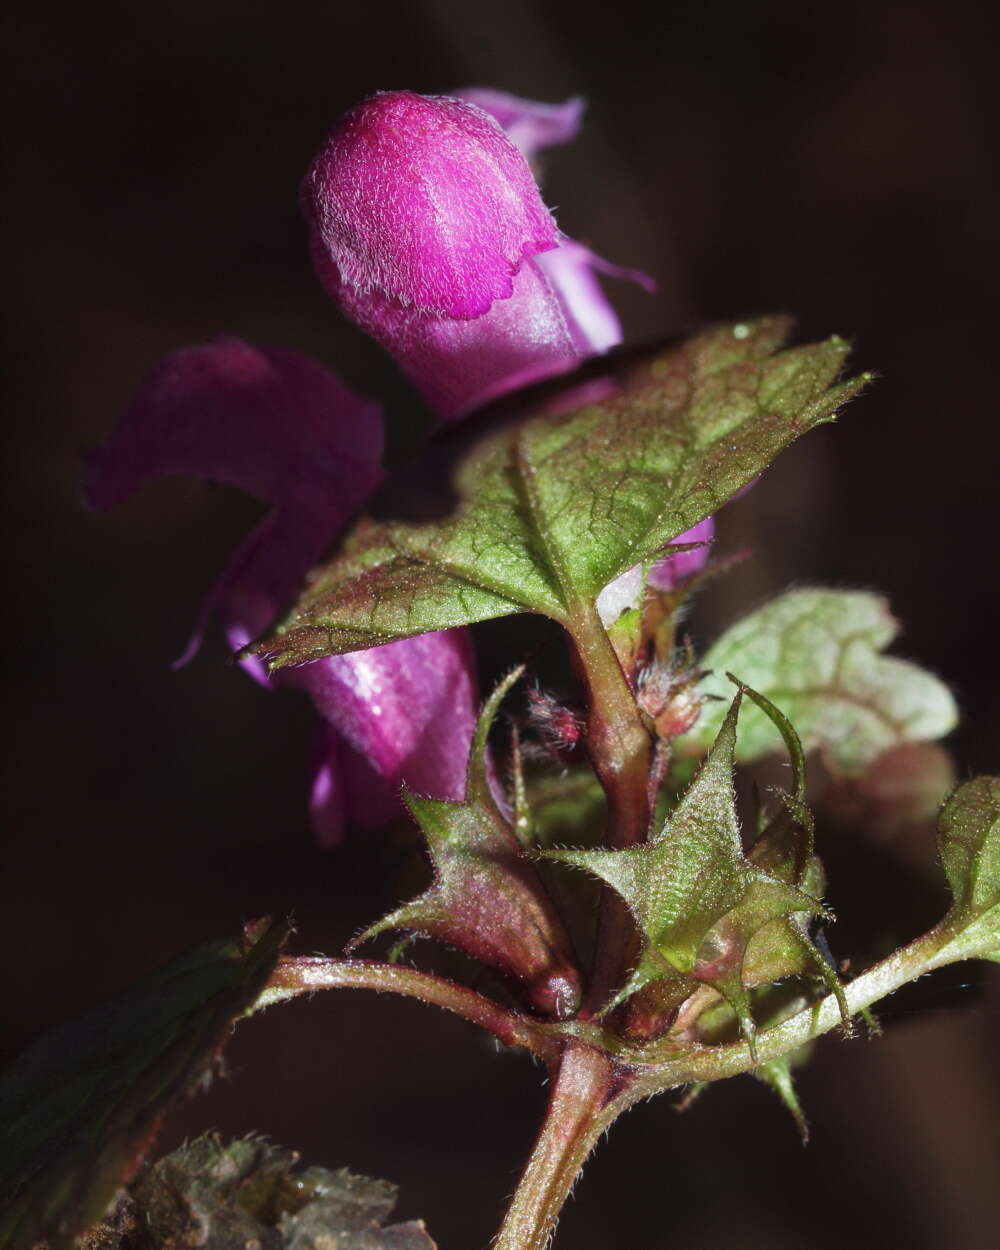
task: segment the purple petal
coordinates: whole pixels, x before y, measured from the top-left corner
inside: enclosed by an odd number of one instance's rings
[[[302,196],[315,267],[328,291],[349,318],[382,344],[394,357],[441,418],[455,420],[502,394],[566,371],[621,341],[621,326],[595,275],[595,268],[620,274],[579,244],[561,237],[543,206],[528,165],[511,138],[529,150],[571,138],[579,125],[582,101],[549,106],[480,88],[466,94],[482,101],[488,112],[464,101],[399,92],[379,94],[350,111],[333,131],[304,180]],[[507,138],[497,122],[512,128]]]
[[[510,139],[529,160],[547,147],[566,143],[573,139],[579,131],[586,103],[583,97],[572,97],[562,102],[554,104],[525,99],[497,89],[472,87],[456,91],[455,96],[477,106],[492,116],[503,128]]]
[[[604,294],[595,272],[633,281],[652,293],[656,289],[653,280],[641,271],[621,268],[603,260],[582,244],[563,236],[559,248],[540,254],[535,261],[549,279],[563,306],[565,316],[575,338],[588,355],[605,352],[622,341],[622,331],[618,317]],[[529,160],[546,147],[568,142],[577,136],[586,102],[581,97],[573,97],[559,104],[548,104],[522,98],[490,88],[468,88],[456,93],[461,98],[472,102],[493,116]]]
[[[307,174],[302,187],[303,208],[316,238],[345,286],[366,294],[377,292],[400,305],[455,318],[472,318],[484,315],[495,300],[508,298],[513,292],[513,276],[524,259],[558,245],[558,230],[542,201],[527,161],[489,115],[469,103],[444,97],[426,97],[407,92],[383,92],[351,109],[333,130]]]
[[[584,336],[566,315],[564,303],[541,268],[540,258],[526,262],[515,276],[512,298],[496,301],[485,315],[475,320],[457,320],[407,309],[376,294],[367,295],[341,288],[338,295],[343,309],[360,327],[386,347],[440,417],[451,419],[463,416],[497,396],[552,375],[571,370],[593,352]]]
[[[258,349],[238,339],[226,337],[206,345],[182,349],[158,364],[144,381],[110,441],[93,456],[87,484],[88,502],[101,510],[117,505],[145,481],[167,474],[195,475],[238,486],[266,502],[277,502],[305,492],[312,497],[333,484],[339,492],[352,486],[359,470],[368,471],[381,455],[382,439],[379,407],[358,398],[323,366],[296,352]]]
[[[307,690],[321,714],[345,745],[362,757],[382,781],[379,793],[397,792],[404,783],[418,793],[442,799],[461,799],[464,794],[467,759],[476,720],[476,695],[471,648],[466,630],[453,630],[422,635],[359,652],[329,657],[278,674],[281,683]],[[384,820],[384,804],[374,813],[370,810],[371,788],[363,784],[340,799],[345,816],[370,824]],[[320,770],[316,784],[324,791],[324,810],[333,789],[333,778],[324,778]]]
[[[561,303],[567,323],[575,327],[578,341],[585,345],[586,354],[600,354],[621,343],[623,338],[621,324],[612,306],[605,296],[594,270],[595,258],[588,248],[572,240],[565,239],[559,248],[538,257],[536,263],[547,276]]]
[[[110,440],[92,457],[86,485],[87,500],[97,508],[113,507],[146,481],[167,474],[191,474],[235,485],[275,507],[239,548],[209,595],[185,659],[196,649],[208,614],[218,615],[232,645],[239,646],[257,635],[291,598],[305,574],[376,482],[382,443],[379,408],[360,399],[321,366],[298,353],[259,350],[237,339],[230,338],[176,352],[152,370]]]
[[[313,774],[309,806],[310,826],[319,845],[324,848],[334,846],[341,842],[345,824],[353,824],[370,829],[385,824],[401,811],[398,794],[398,782],[388,781],[377,773],[363,755],[353,749],[332,726],[324,723],[320,727],[314,749]]]
[[[678,544],[701,543],[706,545],[687,551],[666,555],[652,566],[647,583],[655,589],[668,591],[676,589],[703,569],[707,562],[715,530],[714,517],[709,516],[671,541]]]
[[[318,844],[322,847],[333,847],[341,841],[344,823],[344,802],[341,788],[342,762],[338,754],[339,736],[327,726],[322,726],[314,746],[309,805],[310,826]]]

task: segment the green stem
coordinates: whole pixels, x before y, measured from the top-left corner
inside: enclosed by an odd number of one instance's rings
[[[652,743],[609,637],[593,605],[583,602],[574,610],[569,626],[588,685],[589,709],[587,744],[595,770],[608,797],[610,844],[618,849],[643,840],[647,834],[649,816],[646,789],[652,762]]]
[[[530,1018],[508,1010],[482,995],[447,979],[409,967],[357,959],[336,960],[323,957],[285,957],[279,961],[267,984],[251,1009],[250,1013],[290,998],[324,989],[361,988],[394,993],[445,1009],[488,1031],[506,1045],[523,1047],[550,1064],[558,1057],[560,1042]]]
[[[652,743],[607,633],[592,603],[583,603],[576,608],[569,625],[588,686],[590,708],[587,741],[592,763],[607,797],[609,822],[608,844],[619,850],[645,840],[650,823],[649,780],[652,764]],[[604,1005],[622,981],[635,954],[635,928],[630,914],[621,897],[607,887],[603,888],[594,963],[585,1009],[592,1012]]]
[[[585,1162],[602,1133],[634,1100],[613,1061],[605,1054],[577,1041],[568,1044],[554,1075],[547,1112],[502,1225],[493,1244],[493,1250],[543,1250],[548,1245],[560,1213]]]
[[[840,1008],[835,994],[829,994],[819,1002],[757,1035],[755,1061],[746,1042],[741,1042],[722,1047],[680,1048],[676,1039],[628,1049],[629,1060],[638,1065],[648,1065],[636,1081],[644,1097],[688,1082],[723,1079],[754,1070],[757,1065],[782,1056],[838,1026],[841,1022]],[[950,934],[944,926],[937,927],[889,956],[849,983],[845,988],[846,1002],[852,1015],[890,995],[904,985],[937,968],[965,957],[950,941]]]

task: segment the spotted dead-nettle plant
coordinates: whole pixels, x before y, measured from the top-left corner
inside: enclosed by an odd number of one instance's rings
[[[494,1246],[501,1250],[544,1247],[578,1172],[601,1134],[636,1100],[749,1072],[772,1086],[805,1130],[790,1071],[805,1043],[831,1030],[875,1029],[871,1006],[906,982],[957,959],[1000,959],[1000,780],[983,777],[960,784],[939,810],[939,854],[953,902],[938,925],[872,966],[844,980],[822,935],[832,916],[806,787],[806,755],[817,751],[836,777],[861,778],[891,751],[945,736],[957,715],[949,689],[913,664],[884,654],[897,628],[884,602],[871,592],[801,588],[779,595],[702,649],[678,628],[691,594],[733,560],[709,559],[717,511],[757,480],[790,442],[834,417],[868,380],[843,376],[847,346],[841,338],[788,348],[789,323],[774,315],[712,328],[660,350],[626,353],[601,277],[648,278],[612,266],[560,231],[535,182],[533,158],[576,133],[581,104],[541,105],[480,88],[444,98],[389,91],[365,100],[337,123],[307,172],[300,191],[315,266],[334,303],[393,356],[442,423],[408,465],[383,472],[381,412],[309,358],[228,338],[181,350],[154,369],[87,472],[89,502],[105,509],[160,473],[190,473],[242,487],[272,506],[211,589],[185,655],[218,623],[248,674],[265,687],[306,690],[319,713],[310,808],[316,837],[330,846],[349,828],[409,818],[422,834],[433,875],[427,889],[353,937],[341,958],[285,954],[286,927],[256,923],[239,940],[198,948],[133,991],[29,1050],[3,1083],[0,1246],[67,1245],[136,1173],[163,1109],[210,1068],[234,1019],[307,992],[348,986],[395,992],[450,1010],[543,1062],[551,1077],[548,1107]],[[509,672],[480,706],[469,625],[525,612],[560,625],[578,688],[554,695],[532,670],[532,656],[511,654]],[[344,1245],[430,1246],[420,1225],[384,1227],[384,1191],[315,1178],[310,1207],[281,1208],[284,1232],[316,1219]],[[165,1176],[182,1174],[205,1221],[207,1180],[264,1166],[254,1150],[207,1145],[144,1175],[130,1202]],[[432,937],[489,970],[475,989],[419,967],[398,937]],[[784,784],[741,812],[733,773],[770,755],[785,759]],[[347,1208],[368,1238],[351,1242]]]

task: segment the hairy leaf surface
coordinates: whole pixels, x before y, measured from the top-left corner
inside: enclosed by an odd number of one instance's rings
[[[381,514],[361,519],[342,553],[318,572],[277,634],[256,648],[274,667],[517,612],[539,612],[565,623],[621,572],[656,555],[668,543],[714,511],[763,470],[794,438],[827,419],[860,388],[864,379],[832,386],[848,349],[841,339],[777,352],[789,331],[787,319],[774,317],[714,330],[560,397],[559,410],[520,418],[473,437],[468,431],[446,434],[386,492]],[[412,484],[433,485],[439,505],[412,505]]]
[[[396,1187],[388,1182],[354,1174],[344,1168],[333,1171],[315,1165],[303,1167],[298,1154],[253,1135],[224,1144],[216,1135],[207,1135],[185,1145],[153,1164],[120,1198],[111,1214],[88,1234],[87,1246],[104,1250],[162,1250],[196,1245],[203,1250],[247,1250],[255,1246],[270,1250],[436,1250],[422,1221],[386,1224],[396,1204]]]

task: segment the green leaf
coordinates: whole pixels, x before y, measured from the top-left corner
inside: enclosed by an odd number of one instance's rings
[[[954,935],[948,946],[957,946],[966,955],[1000,961],[1000,777],[979,777],[960,786],[943,806],[939,818],[938,844],[942,863],[955,901],[943,925]]]
[[[949,732],[957,722],[956,704],[944,684],[912,663],[880,654],[896,636],[898,628],[884,599],[869,592],[801,589],[787,592],[731,627],[709,650],[701,662],[714,673],[702,684],[706,694],[723,695],[727,670],[772,700],[795,725],[807,750],[822,746],[845,772],[860,773],[885,750],[902,742],[935,739]],[[781,732],[762,709],[749,708],[740,725],[736,759],[746,763],[781,748]],[[724,717],[718,703],[707,702],[698,725],[677,749],[703,751],[710,745]]]
[[[491,794],[485,756],[488,732],[503,697],[523,673],[519,667],[498,686],[482,711],[471,750],[465,802],[433,800],[404,789],[403,799],[425,838],[435,877],[427,891],[382,919],[353,940],[348,950],[388,930],[400,929],[432,936],[464,952],[502,974],[540,1011],[562,1018],[572,1014],[579,1004],[580,978],[572,956],[569,940],[533,865],[524,857],[522,844]]]
[[[742,696],[741,690],[731,705],[710,753],[658,836],[644,844],[620,850],[565,850],[545,852],[551,858],[589,871],[620,893],[632,912],[646,942],[637,967],[611,1006],[615,1005],[655,980],[683,978],[693,990],[699,983],[712,985],[731,1003],[745,1033],[752,1042],[753,1024],[742,973],[746,946],[758,932],[773,921],[800,913],[823,914],[818,900],[756,866],[743,853],[737,819],[732,777],[737,724]]]
[[[505,423],[469,446],[470,433],[447,433],[385,495],[393,515],[361,520],[341,555],[319,571],[277,634],[255,649],[275,667],[516,612],[540,613],[566,623],[620,573],[655,556],[666,544],[715,510],[763,470],[786,445],[816,424],[832,419],[837,408],[859,391],[864,379],[831,387],[848,349],[840,338],[774,354],[789,332],[787,319],[774,317],[712,330],[643,362],[622,365],[594,399],[592,388],[578,397],[572,410]],[[439,500],[432,519],[412,519],[411,486],[430,482]],[[440,498],[450,496],[453,504],[442,516]]]
[[[421,1220],[385,1226],[396,1202],[396,1187],[388,1182],[316,1166],[302,1167],[298,1154],[254,1136],[225,1143],[211,1134],[183,1146],[152,1165],[119,1200],[110,1216],[88,1235],[89,1244],[105,1250],[150,1250],[197,1245],[206,1250],[243,1250],[255,1246],[281,1250],[435,1250]]]
[[[251,1006],[273,969],[288,926],[248,926],[248,941],[217,941],[196,948],[113,1000],[40,1039],[19,1057],[0,1081],[0,1246],[5,1250],[27,1250],[44,1240],[55,1250],[70,1246],[74,1236],[103,1214],[118,1187],[134,1174],[169,1104],[207,1080],[236,1020]]]

